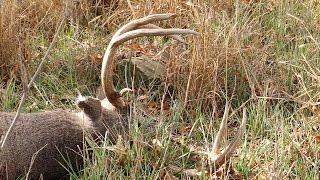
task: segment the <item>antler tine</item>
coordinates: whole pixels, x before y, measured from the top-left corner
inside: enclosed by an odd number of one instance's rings
[[[144,36],[162,36],[167,35],[186,34],[191,34],[198,35],[199,33],[192,30],[186,29],[172,28],[170,29],[139,29],[130,31],[123,34],[119,36],[114,39],[114,45],[118,45],[123,43],[131,39]]]
[[[216,136],[214,141],[212,153],[217,154],[219,154],[220,149],[222,141],[222,140],[224,137],[227,125],[227,121],[229,113],[229,103],[226,103],[224,113],[220,126],[219,130]]]
[[[234,139],[232,141],[230,145],[223,149],[221,153],[217,155],[216,154],[212,157],[211,158],[211,164],[213,164],[215,169],[217,169],[223,164],[230,159],[230,158],[237,147],[239,146],[242,135],[245,131],[246,127],[246,123],[247,119],[246,109],[244,107],[243,112],[243,116],[241,124],[238,131],[237,132]]]
[[[165,20],[173,19],[177,17],[177,15],[173,13],[169,13],[167,14],[154,14],[140,19],[134,20],[123,26],[116,32],[114,37],[116,37],[122,35],[122,34],[135,29],[164,29],[160,27],[153,24],[150,24],[153,22]],[[168,36],[172,38],[182,43],[188,44],[182,38],[176,35],[170,35]]]
[[[156,25],[152,24],[145,24],[147,25],[143,25],[136,28],[141,29],[164,29]],[[187,42],[183,40],[180,36],[176,35],[168,35],[169,37],[174,39],[182,43],[187,44],[188,44]]]
[[[116,37],[122,34],[137,28],[140,26],[142,26],[153,22],[165,20],[173,19],[177,17],[177,15],[173,13],[168,13],[166,14],[157,14],[149,15],[149,16],[134,20],[124,25],[115,33],[114,37]]]
[[[196,32],[191,30],[185,29],[175,29],[177,28],[171,29],[145,29],[147,28],[139,29],[135,29],[140,26],[147,25],[146,27],[151,27],[149,23],[156,21],[170,19],[175,17],[175,14],[155,14],[150,16],[132,21],[126,25],[122,27],[115,33],[108,46],[104,56],[102,64],[101,77],[102,86],[109,102],[115,107],[120,109],[126,107],[126,103],[121,99],[121,94],[114,89],[113,80],[113,71],[112,67],[113,67],[115,53],[118,46],[127,41],[134,38],[144,36],[157,36],[164,35],[187,34],[199,34]]]

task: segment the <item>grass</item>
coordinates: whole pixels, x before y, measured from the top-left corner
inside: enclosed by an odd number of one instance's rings
[[[93,148],[92,161],[85,157],[85,168],[80,173],[72,172],[71,179],[105,179],[109,178],[124,179],[130,178],[135,179],[187,179],[185,174],[173,171],[170,167],[175,166],[183,169],[204,168],[207,160],[190,152],[192,148],[207,150],[211,147],[221,118],[226,100],[231,102],[234,115],[230,118],[228,136],[230,140],[239,124],[241,105],[245,105],[248,113],[247,130],[239,148],[230,163],[243,179],[268,179],[273,176],[282,179],[319,179],[320,173],[319,116],[319,95],[320,31],[319,20],[320,8],[318,0],[300,1],[227,1],[197,0],[187,3],[181,0],[148,2],[131,0],[121,2],[112,10],[108,8],[102,10],[84,1],[73,12],[72,18],[66,25],[43,71],[36,81],[24,107],[24,111],[31,112],[46,110],[74,108],[73,97],[77,96],[76,88],[84,95],[95,95],[96,89],[100,83],[99,77],[100,71],[99,57],[103,52],[113,33],[118,27],[132,19],[155,13],[175,12],[179,15],[175,20],[159,23],[163,27],[180,27],[194,29],[202,35],[185,37],[189,45],[183,45],[160,38],[141,38],[137,40],[143,50],[150,50],[148,56],[153,57],[162,50],[164,55],[155,60],[163,63],[166,68],[166,78],[158,85],[151,81],[152,88],[130,63],[119,63],[117,70],[117,87],[121,88],[134,85],[138,92],[138,97],[144,95],[148,97],[146,104],[156,103],[159,107],[169,86],[173,87],[174,96],[163,101],[169,101],[170,110],[161,111],[155,107],[152,115],[146,116],[135,106],[141,102],[134,100],[132,111],[136,117],[132,121],[130,133],[131,142],[118,142],[113,148],[108,140],[104,144],[109,150],[103,150],[88,139]],[[50,41],[59,19],[63,5],[62,1],[56,0],[49,1],[29,0],[19,6],[16,0],[12,3],[3,0],[1,9],[0,50],[0,78],[5,88],[0,98],[1,110],[12,111],[16,109],[22,87],[17,59],[22,56],[24,64],[28,69],[28,78],[33,73]],[[119,54],[127,58],[138,55],[126,52],[138,50],[127,46],[134,46],[136,41],[123,47]],[[213,173],[212,177],[231,178],[238,173]],[[34,7],[31,2],[41,3]],[[209,177],[198,177],[203,180]],[[24,12],[22,7],[28,7]],[[6,10],[11,9],[11,14]]]

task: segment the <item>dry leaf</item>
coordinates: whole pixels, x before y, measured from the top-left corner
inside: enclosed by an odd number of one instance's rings
[[[179,179],[174,176],[169,174],[166,170],[162,169],[163,170],[160,170],[159,176],[161,180],[176,180]]]
[[[90,54],[89,56],[92,62],[96,63],[97,64],[102,64],[103,56],[101,54],[97,53],[95,54]]]
[[[130,44],[125,44],[124,47],[131,51],[136,52],[137,52],[137,54],[147,55],[151,55],[152,54],[151,51],[146,48],[142,47],[141,45],[136,42],[136,40],[132,40]]]
[[[122,59],[125,61],[131,61],[134,65],[144,76],[150,80],[157,79],[163,79],[166,74],[166,70],[165,65],[159,62],[153,60],[145,56],[141,57],[135,57],[130,59]]]
[[[235,169],[231,166],[229,169],[229,173],[228,174],[233,178],[231,179],[239,180],[243,179],[242,175]]]
[[[148,106],[150,108],[156,108],[158,105],[158,103],[154,102],[149,102],[145,105]]]
[[[166,171],[162,169],[161,171],[160,169],[159,175],[161,180],[165,179],[166,173]]]
[[[19,67],[19,63],[17,61],[13,66],[10,73],[10,77],[14,78],[15,80],[17,78],[17,74],[20,69]]]
[[[164,102],[162,105],[162,109],[166,111],[170,109],[170,105],[169,102]]]
[[[185,126],[181,125],[179,129],[179,134],[183,135],[189,133],[192,127],[190,126]]]
[[[315,140],[316,144],[320,144],[320,135],[316,135],[318,136],[315,136]]]

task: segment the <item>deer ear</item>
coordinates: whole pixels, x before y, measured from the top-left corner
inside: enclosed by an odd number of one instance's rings
[[[89,117],[91,121],[96,121],[101,119],[102,114],[102,110],[101,101],[98,99],[90,97],[82,97],[82,96],[77,99],[76,103],[79,108],[82,109],[85,114]]]

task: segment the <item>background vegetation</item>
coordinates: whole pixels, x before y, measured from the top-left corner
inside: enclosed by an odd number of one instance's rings
[[[120,26],[133,19],[156,13],[172,12],[179,15],[175,20],[159,23],[163,27],[176,27],[194,29],[202,35],[185,37],[189,45],[183,45],[165,38],[142,38],[126,43],[119,52],[119,64],[115,70],[117,74],[116,83],[119,88],[134,86],[137,91],[134,98],[134,104],[142,104],[146,107],[147,115],[138,108],[133,109],[136,116],[131,126],[131,143],[121,142],[111,149],[94,151],[94,161],[86,161],[85,169],[78,175],[77,170],[71,170],[72,179],[106,178],[108,177],[141,179],[146,178],[158,178],[162,179],[187,178],[185,174],[172,171],[172,166],[187,169],[195,168],[200,170],[206,163],[206,158],[195,156],[190,152],[192,148],[206,150],[210,149],[221,118],[226,100],[231,102],[233,110],[228,126],[230,130],[228,136],[232,139],[233,131],[238,128],[241,107],[246,106],[248,110],[247,130],[238,151],[231,160],[231,167],[226,167],[218,173],[203,176],[232,178],[259,179],[279,178],[284,179],[320,179],[320,122],[319,118],[320,72],[320,0],[289,0],[269,1],[241,0],[231,1],[209,0],[118,0],[110,1],[80,0],[76,1],[50,0],[2,0],[0,13],[0,110],[7,111],[16,110],[24,79],[30,79],[52,39],[67,4],[67,12],[68,20],[42,72],[35,82],[24,107],[25,113],[46,110],[74,108],[73,98],[77,96],[76,88],[84,95],[95,95],[100,82],[100,64],[104,50],[113,34]],[[142,75],[132,63],[120,59],[138,58],[153,60],[165,67],[160,78],[156,81]],[[21,67],[27,68],[27,73],[21,73]]]

